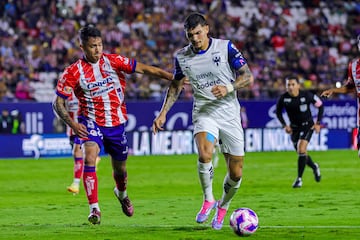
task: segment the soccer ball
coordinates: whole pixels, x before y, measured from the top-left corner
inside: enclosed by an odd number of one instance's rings
[[[238,208],[231,214],[230,219],[230,226],[237,235],[242,236],[248,236],[254,234],[258,227],[258,217],[256,213],[252,210],[248,208]]]

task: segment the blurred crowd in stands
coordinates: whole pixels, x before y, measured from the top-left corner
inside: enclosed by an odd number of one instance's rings
[[[0,4],[0,101],[51,101],[54,94],[54,87],[60,72],[67,66],[82,56],[78,44],[77,30],[87,23],[93,23],[103,32],[104,52],[112,52],[135,58],[142,62],[158,66],[169,71],[173,71],[173,53],[188,43],[184,35],[183,22],[188,13],[195,11],[205,14],[210,24],[211,36],[229,39],[241,50],[247,59],[256,79],[255,83],[250,90],[239,91],[239,97],[243,99],[275,99],[285,90],[284,77],[289,74],[297,74],[302,81],[303,87],[317,91],[343,82],[346,76],[348,61],[358,56],[356,37],[360,32],[360,1],[330,1],[310,0],[298,1],[282,0],[278,1],[268,0],[249,1],[239,0],[2,0]],[[128,76],[127,95],[128,100],[158,100],[162,98],[168,82],[146,76],[133,74]],[[191,89],[187,87],[180,96],[184,99],[192,99]]]

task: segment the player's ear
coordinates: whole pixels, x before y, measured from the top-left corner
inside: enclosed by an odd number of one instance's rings
[[[209,31],[209,25],[205,25],[204,28],[205,26],[205,30],[208,35]]]

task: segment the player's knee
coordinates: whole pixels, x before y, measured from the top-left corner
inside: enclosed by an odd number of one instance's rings
[[[203,163],[207,163],[211,161],[212,159],[212,157],[213,153],[211,152],[212,153],[208,152],[199,152],[199,161]]]
[[[230,172],[229,175],[230,179],[234,181],[235,182],[239,182],[242,178],[242,171],[237,171],[235,172]]]
[[[98,156],[98,155],[94,153],[95,154],[91,153],[87,153],[85,156],[84,160],[85,164],[91,166],[95,166],[96,164],[96,160]]]

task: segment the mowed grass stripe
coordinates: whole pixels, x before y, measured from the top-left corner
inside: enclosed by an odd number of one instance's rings
[[[360,195],[359,191],[360,175],[360,163],[355,150],[333,150],[322,152],[310,152],[313,160],[320,163],[323,178],[319,184],[315,182],[311,169],[306,168],[301,189],[293,189],[291,185],[296,176],[296,152],[279,152],[247,153],[245,161],[242,185],[232,203],[221,231],[214,231],[210,226],[211,217],[206,224],[195,224],[195,216],[201,205],[202,197],[196,169],[197,155],[146,156],[130,156],[128,163],[128,193],[135,207],[135,214],[132,218],[124,217],[112,191],[114,186],[111,171],[111,165],[108,157],[103,156],[99,166],[98,176],[99,180],[99,197],[102,216],[101,226],[90,226],[87,221],[88,207],[83,188],[77,197],[66,192],[66,186],[71,183],[73,163],[72,158],[28,160],[0,160],[0,210],[2,214],[0,221],[0,239],[81,239],[89,235],[93,239],[225,239],[237,238],[228,225],[228,220],[231,211],[238,207],[250,207],[258,213],[260,224],[258,230],[250,239],[360,239]],[[223,177],[226,171],[222,156],[219,165],[215,170],[214,185],[215,198],[221,197]]]

